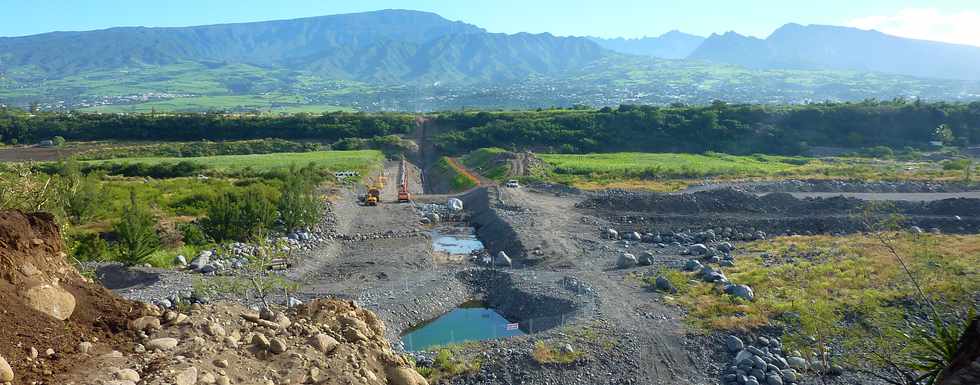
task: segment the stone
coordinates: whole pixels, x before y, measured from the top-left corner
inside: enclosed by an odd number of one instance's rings
[[[257,346],[261,348],[266,349],[270,347],[270,342],[266,336],[262,334],[254,334],[251,340],[251,344]]]
[[[205,332],[209,335],[213,337],[225,337],[226,333],[225,329],[219,324],[215,322],[208,322],[205,326]]]
[[[187,265],[187,261],[185,256],[183,255],[177,255],[174,260],[174,264],[180,267],[186,266]]]
[[[767,367],[767,363],[761,357],[757,355],[757,356],[753,357],[752,362],[753,360],[753,366],[758,369],[763,369]],[[760,376],[756,376],[760,378],[762,377]]]
[[[193,270],[200,270],[209,265],[211,253],[210,251],[202,251],[200,255],[191,262],[189,268]]]
[[[686,261],[684,268],[685,271],[698,271],[703,269],[704,267],[701,263],[701,262],[693,259]]]
[[[676,293],[677,291],[673,284],[666,277],[662,276],[658,276],[655,280],[655,288],[658,290],[671,293]]]
[[[640,241],[642,240],[642,236],[637,232],[630,232],[632,233],[628,233],[628,238],[631,240],[636,241]]]
[[[807,367],[807,361],[803,358],[796,356],[792,357],[786,359],[787,363],[791,368],[799,370],[805,370]]]
[[[303,304],[303,302],[298,299],[294,297],[289,297],[287,300],[287,307],[294,307],[299,306]]]
[[[259,315],[261,319],[269,321],[274,321],[276,316],[275,312],[274,312],[270,309],[266,307],[263,307],[260,312]]]
[[[91,349],[94,345],[90,342],[85,341],[87,342],[81,342],[78,347],[78,351],[83,354],[87,354]]]
[[[748,376],[746,381],[745,384],[746,385],[760,385],[756,377],[754,376]]]
[[[0,356],[0,382],[12,382],[14,379],[14,374],[13,370],[4,357]]]
[[[287,328],[292,325],[291,321],[286,315],[282,313],[278,313],[273,321],[277,324],[282,328]]]
[[[718,243],[717,248],[718,250],[725,253],[730,253],[734,248],[732,244],[728,242],[723,242],[719,244]]]
[[[561,346],[559,350],[562,353],[567,354],[571,354],[575,352],[575,351],[571,345],[566,343]]]
[[[799,380],[799,376],[797,372],[795,370],[791,369],[787,369],[780,371],[780,373],[785,381],[787,382],[794,383],[798,381]]]
[[[204,384],[214,384],[216,383],[216,379],[214,375],[210,372],[206,372],[199,376],[198,382]]]
[[[139,331],[143,331],[156,330],[161,328],[160,319],[156,317],[152,316],[144,316],[131,321],[128,326],[130,330]]]
[[[700,244],[695,244],[690,246],[687,250],[688,254],[698,256],[705,255],[709,253],[709,249],[703,244],[698,243]]]
[[[456,198],[449,198],[447,202],[447,205],[450,210],[451,211],[455,212],[462,211],[463,209],[463,203],[460,199]]]
[[[778,368],[781,370],[784,369],[788,369],[789,367],[788,363],[787,363],[786,359],[781,356],[777,355],[774,355],[773,360],[773,364]]]
[[[494,265],[502,267],[508,267],[512,266],[512,261],[503,250],[499,251],[494,259]]]
[[[733,353],[741,351],[744,347],[743,341],[734,335],[730,335],[725,338],[725,344],[728,351]]]
[[[618,268],[628,268],[636,266],[637,260],[635,256],[629,253],[622,253],[618,258],[616,264]]]
[[[418,372],[413,369],[399,366],[400,367],[389,367],[386,371],[389,385],[429,385],[425,378],[421,376]]]
[[[641,266],[649,266],[653,264],[654,262],[654,256],[652,253],[648,252],[644,252],[638,259],[638,264]]]
[[[216,382],[217,385],[230,385],[231,383],[229,377],[222,375],[217,377]]]
[[[28,306],[43,313],[47,314],[59,320],[67,320],[72,314],[76,305],[75,297],[70,293],[60,287],[47,284],[42,284],[27,289],[23,294]]]
[[[229,366],[229,362],[227,360],[223,359],[218,359],[214,361],[213,362],[214,366],[220,368],[226,368]]]
[[[269,351],[274,354],[279,354],[283,353],[288,350],[288,346],[285,341],[280,338],[275,338],[270,341],[269,347]]]
[[[735,358],[734,360],[735,364],[740,365],[744,362],[751,362],[752,358],[754,357],[753,353],[752,353],[747,350],[742,350],[737,353]]]
[[[158,338],[149,341],[146,345],[147,348],[153,350],[164,350],[162,351],[170,350],[174,348],[178,345],[178,340],[174,338]]]
[[[766,383],[769,385],[783,385],[782,377],[779,375],[771,374],[766,376]]]
[[[197,368],[193,366],[185,369],[175,376],[174,381],[174,385],[195,385],[198,381],[198,373]]]
[[[324,334],[317,334],[314,338],[311,345],[321,352],[326,354],[332,352],[340,343],[334,338],[328,335]]]
[[[836,365],[831,365],[827,373],[832,376],[838,376],[843,375],[844,371],[843,367],[835,364]]]
[[[136,382],[140,382],[140,377],[138,373],[134,370],[130,369],[122,369],[115,372],[115,377],[120,380]]]
[[[749,301],[754,301],[754,293],[751,287],[747,285],[741,284],[733,285],[731,291],[731,295],[744,300]]]
[[[55,355],[55,353],[54,349],[50,348],[48,348],[47,350],[46,348],[45,355],[46,357],[50,357]]]
[[[606,237],[609,239],[616,239],[620,238],[618,233],[615,229],[609,228],[607,229],[606,230]]]

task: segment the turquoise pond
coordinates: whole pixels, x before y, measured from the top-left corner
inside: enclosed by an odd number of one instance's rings
[[[437,318],[409,330],[402,335],[401,339],[407,351],[422,351],[445,345],[470,341],[504,338],[526,334],[518,328],[513,330],[507,330],[508,320],[494,310],[479,302],[469,302]]]

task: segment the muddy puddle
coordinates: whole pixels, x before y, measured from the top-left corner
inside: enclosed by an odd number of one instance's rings
[[[477,238],[475,229],[464,224],[451,224],[439,226],[433,229],[431,234],[433,243],[433,251],[459,256],[468,256],[476,252],[484,249],[483,243]]]
[[[478,301],[471,301],[463,304],[449,312],[439,317],[411,328],[402,334],[401,339],[407,351],[423,351],[451,344],[466,342],[511,337],[525,334],[518,326],[517,322],[511,322],[495,310],[489,307],[486,303]]]

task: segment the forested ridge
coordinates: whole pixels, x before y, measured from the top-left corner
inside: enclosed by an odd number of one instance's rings
[[[921,147],[938,140],[950,145],[968,145],[980,143],[980,103],[936,103],[897,100],[779,106],[717,103],[701,106],[645,106],[623,105],[617,108],[589,109],[561,109],[503,112],[448,112],[433,114],[433,122],[444,132],[434,139],[447,152],[460,153],[487,147],[573,153],[618,151],[764,153],[796,154],[814,146],[857,148],[888,146],[894,148]],[[262,138],[304,139],[331,143],[350,138],[367,138],[411,133],[415,126],[415,115],[406,113],[357,113],[341,112],[276,116],[208,114],[139,114],[29,113],[16,109],[0,109],[0,134],[5,143],[30,143],[58,136],[71,140],[152,140],[169,141],[228,140]]]

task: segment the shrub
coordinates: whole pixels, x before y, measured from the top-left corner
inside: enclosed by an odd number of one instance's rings
[[[885,159],[890,159],[894,157],[894,151],[890,147],[884,146],[877,146],[873,147],[867,148],[861,151],[861,154],[868,157],[878,158]]]
[[[178,230],[182,235],[184,242],[189,245],[199,246],[209,243],[206,235],[200,226],[194,223],[183,223],[178,225]]]
[[[269,229],[276,219],[276,203],[262,192],[260,185],[253,185],[242,191],[227,191],[221,194],[209,203],[207,210],[207,217],[203,224],[206,231],[212,238],[218,241],[233,240],[242,241],[258,238],[261,234]]]
[[[64,137],[60,136],[54,136],[52,139],[53,144],[56,146],[63,146],[66,141]]]
[[[135,190],[130,190],[130,204],[124,207],[119,220],[113,226],[113,231],[118,238],[116,248],[120,260],[130,264],[141,263],[159,247],[160,241],[155,229],[155,218],[143,207],[137,202]]]
[[[551,345],[542,341],[537,341],[535,345],[532,355],[535,361],[541,364],[568,364],[576,361],[582,357],[584,353],[580,351],[564,351],[557,349]]]
[[[73,256],[80,261],[102,261],[106,260],[110,253],[107,242],[97,233],[87,233],[76,236],[76,246],[73,252]]]
[[[68,220],[73,224],[78,224],[86,222],[93,217],[98,209],[103,198],[103,191],[100,187],[99,181],[99,177],[93,174],[83,176],[77,163],[71,163],[63,168],[63,178],[60,188],[60,194],[63,201],[63,207]]]

